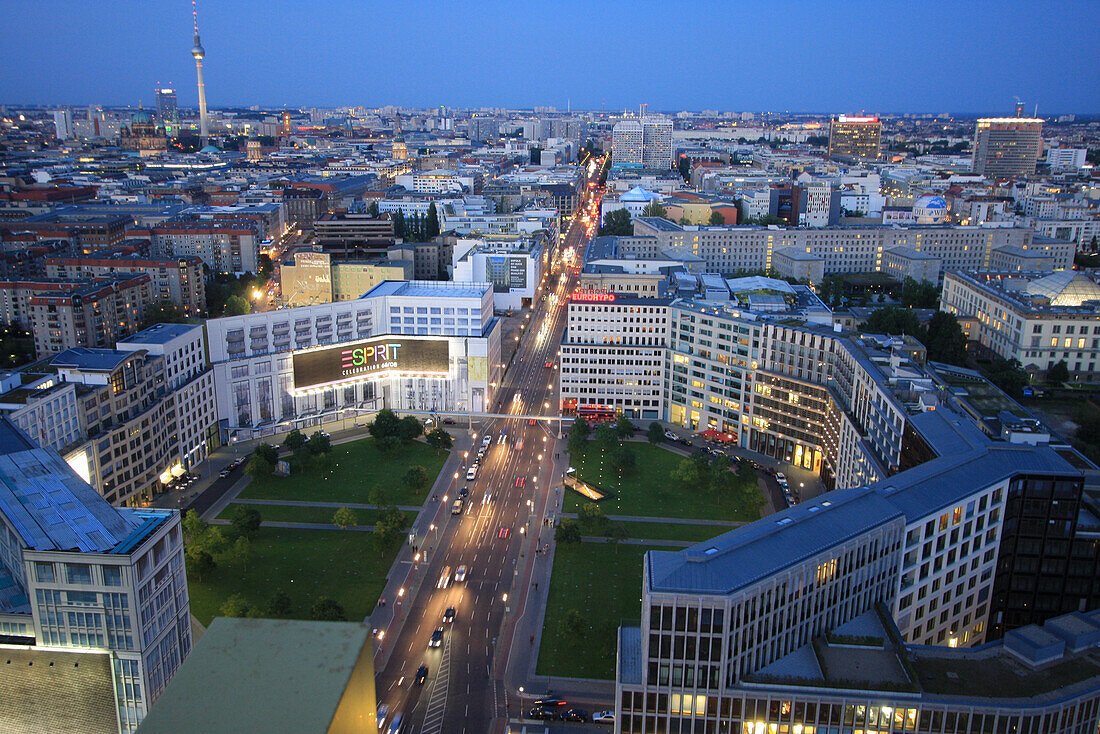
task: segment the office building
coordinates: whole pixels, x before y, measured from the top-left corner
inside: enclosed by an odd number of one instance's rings
[[[292,620],[216,618],[140,726],[141,734],[173,733],[183,731],[202,731],[210,734],[279,729],[300,732],[326,732],[330,734],[382,729],[376,712],[374,653],[369,624]]]
[[[262,237],[253,222],[226,222],[195,220],[173,220],[154,225],[151,229],[153,255],[159,258],[176,258],[197,257],[215,272],[240,274],[258,272]]]
[[[427,281],[384,282],[356,300],[208,320],[206,325],[219,405],[218,416],[232,440],[313,426],[387,408],[406,411],[479,412],[490,406],[501,374],[500,343],[501,321],[493,315],[493,287],[487,283],[454,283]]]
[[[993,178],[1007,178],[1033,175],[1042,147],[1042,118],[981,118],[976,122],[971,171]]]
[[[45,263],[47,277],[77,281],[105,277],[119,273],[144,273],[150,277],[150,294],[153,302],[164,301],[180,307],[186,316],[197,316],[206,310],[205,280],[203,270],[203,261],[197,256],[187,256],[171,259],[154,259],[123,251],[99,250],[94,256],[76,257],[47,257]]]
[[[53,115],[55,130],[55,135],[58,140],[69,140],[74,137],[72,115],[71,110],[66,108],[53,111]]]
[[[1046,163],[1053,171],[1074,170],[1078,170],[1084,167],[1086,163],[1087,152],[1087,148],[1062,148],[1049,148],[1047,152]]]
[[[297,251],[292,260],[284,261],[280,268],[280,281],[283,303],[286,307],[295,307],[357,299],[385,280],[402,281],[415,279],[413,261],[389,257],[366,260],[333,260],[328,253]],[[388,255],[395,255],[392,248]]]
[[[881,156],[881,142],[882,124],[878,117],[840,115],[831,120],[829,131],[828,154],[830,158],[849,158],[863,160],[878,160]]]
[[[429,170],[400,175],[395,178],[395,185],[403,187],[409,191],[426,194],[437,194],[441,195],[452,194],[474,193],[479,177],[466,172],[442,169]]]
[[[372,255],[384,254],[387,249],[395,243],[393,221],[389,218],[374,218],[365,211],[350,211],[345,213],[328,213],[320,215],[314,222],[315,244],[335,259],[362,259]]]
[[[178,130],[179,118],[176,93],[174,89],[168,88],[157,88],[155,92],[156,114],[158,120],[170,137],[175,136]]]
[[[78,403],[76,385],[60,381],[54,372],[35,373],[34,366],[0,375],[0,411],[4,416],[35,441],[38,446],[62,453],[82,440],[81,415]]]
[[[1032,374],[1044,374],[1057,363],[1064,361],[1069,369],[1071,382],[1092,382],[1100,380],[1100,285],[1087,274],[1070,269],[1050,274],[1020,272],[982,273],[947,272],[944,277],[940,309],[959,317],[963,323],[973,324],[966,336],[1005,359],[1017,360]]]
[[[494,286],[494,307],[500,310],[529,308],[532,304],[543,275],[549,267],[549,242],[542,236],[530,237],[499,236],[495,237],[460,239],[455,244],[452,255],[452,282],[478,283],[489,282]]]
[[[73,722],[87,720],[101,726],[106,706],[115,712],[114,731],[133,732],[191,650],[191,626],[179,512],[173,510],[113,508],[54,451],[38,447],[6,418],[0,418],[0,593],[0,632],[11,645],[3,645],[0,657],[20,661],[19,685],[14,685],[7,665],[0,684],[5,692],[0,707],[9,731],[46,730],[59,714],[51,699],[78,690],[79,697],[64,701],[70,709],[63,730],[71,730]],[[7,703],[24,695],[24,686],[35,679],[53,684],[35,691],[41,704],[9,710]],[[60,662],[72,668],[55,670]]]

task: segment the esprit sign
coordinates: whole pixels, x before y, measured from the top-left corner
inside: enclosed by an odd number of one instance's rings
[[[449,349],[447,341],[389,336],[325,348],[296,352],[292,356],[294,391],[301,391],[320,388],[392,373],[424,375],[446,375],[449,371]]]

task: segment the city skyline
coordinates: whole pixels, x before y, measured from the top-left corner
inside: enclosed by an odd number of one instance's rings
[[[981,114],[1008,111],[1017,97],[1040,113],[1087,113],[1088,92],[1100,86],[1100,72],[1077,61],[1089,56],[1090,29],[1100,21],[1100,6],[1058,4],[1036,18],[1024,2],[951,6],[951,24],[915,25],[910,9],[891,3],[854,7],[841,17],[824,8],[756,4],[722,7],[703,2],[667,8],[645,3],[630,6],[585,7],[574,3],[519,8],[490,2],[476,9],[428,3],[377,6],[335,2],[322,7],[274,5],[243,0],[230,6],[201,5],[204,44],[210,56],[205,69],[210,106],[435,106],[631,110],[646,102],[651,110],[700,109],[812,112],[941,112]],[[10,72],[0,84],[0,103],[43,105],[151,105],[154,85],[175,85],[183,107],[197,107],[189,3],[174,1],[133,5],[106,3],[78,7],[55,2],[21,3],[19,29],[0,55]],[[931,1],[920,8],[927,18],[945,18],[946,4]],[[958,69],[983,82],[979,89],[958,76]],[[400,74],[380,75],[375,70],[397,68]]]

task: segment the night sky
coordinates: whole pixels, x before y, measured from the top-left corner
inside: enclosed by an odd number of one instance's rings
[[[555,107],[618,110],[648,103],[651,110],[707,109],[769,111],[1011,113],[1016,95],[1027,103],[1027,111],[1097,113],[1100,76],[1097,48],[1100,0],[1048,1],[802,2],[727,0],[720,2],[575,1],[421,2],[199,0],[208,99],[212,107],[257,105],[298,107],[352,105]],[[196,105],[190,3],[183,0],[4,0],[0,20],[2,29],[0,104],[152,105],[155,85],[175,85],[181,106]]]

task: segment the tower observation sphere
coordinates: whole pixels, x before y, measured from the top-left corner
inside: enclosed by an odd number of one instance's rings
[[[205,56],[205,52],[203,47],[198,43],[196,43],[191,50],[191,54],[195,60],[202,60]]]

